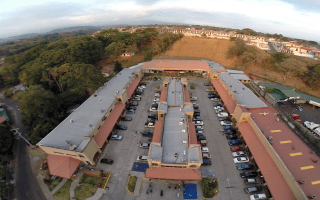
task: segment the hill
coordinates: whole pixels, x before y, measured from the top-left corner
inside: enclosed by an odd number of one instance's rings
[[[255,47],[246,45],[242,43],[234,42],[228,40],[218,39],[213,39],[194,37],[184,37],[176,42],[168,52],[154,58],[159,59],[168,59],[172,58],[177,59],[181,58],[182,59],[190,58],[199,59],[208,59],[216,62],[227,68],[241,70],[245,71],[245,73],[287,86],[296,88],[296,90],[316,96],[320,98],[320,82],[318,81],[320,78],[320,66],[319,62],[312,59],[299,57],[280,53],[272,54],[267,53]]]

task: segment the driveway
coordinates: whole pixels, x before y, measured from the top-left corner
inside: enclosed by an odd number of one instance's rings
[[[15,180],[15,195],[16,199],[21,200],[29,200],[42,199],[46,199],[42,191],[32,170],[28,153],[26,148],[26,144],[21,138],[17,142],[17,149],[15,153],[15,172],[13,176]],[[21,113],[15,108],[20,104],[16,101],[11,99],[6,99],[0,98],[0,103],[2,103],[7,112],[9,118],[13,123],[13,127],[19,128],[19,131],[24,135],[27,131],[27,127],[23,126],[20,120],[21,118]]]

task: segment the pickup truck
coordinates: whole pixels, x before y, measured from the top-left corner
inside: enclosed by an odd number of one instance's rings
[[[315,130],[313,129],[320,127],[320,124],[317,124],[313,122],[305,121],[303,124],[304,126],[311,130]]]

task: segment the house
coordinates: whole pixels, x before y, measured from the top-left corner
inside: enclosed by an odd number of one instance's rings
[[[104,68],[100,70],[103,75],[104,73],[105,78],[106,77],[110,76],[111,72],[113,72],[113,68]]]
[[[125,53],[121,53],[120,56],[124,57],[128,57],[133,56],[136,54],[134,52],[130,53],[124,52]]]

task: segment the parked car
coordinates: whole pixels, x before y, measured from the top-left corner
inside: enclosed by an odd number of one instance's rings
[[[261,186],[254,186],[250,187],[244,188],[245,193],[248,194],[252,193],[261,192],[263,190]]]
[[[134,97],[130,100],[135,101],[140,101],[142,99],[139,97]]]
[[[195,125],[204,125],[203,121],[195,121],[195,123],[194,121]]]
[[[247,185],[254,184],[258,184],[258,180],[254,178],[246,178],[248,179],[244,179],[244,183]]]
[[[211,158],[211,155],[208,153],[203,153],[202,155],[203,159],[207,159]]]
[[[150,145],[149,143],[140,143],[139,147],[143,149],[149,149]]]
[[[206,140],[207,139],[203,136],[198,136],[197,139],[198,141],[202,140]]]
[[[242,178],[247,178],[254,177],[258,176],[258,173],[254,171],[250,172],[241,172],[240,175]]]
[[[250,195],[250,200],[262,200],[267,198],[265,194],[252,194],[254,195]]]
[[[133,110],[128,110],[127,109],[126,114],[134,114],[136,112]]]
[[[152,137],[153,135],[153,133],[152,132],[144,131],[143,133],[142,131],[142,136],[145,137]]]
[[[151,128],[155,126],[155,123],[151,121],[145,123],[145,127],[151,127]]]
[[[194,110],[195,109],[199,109],[199,106],[197,105],[193,105]]]
[[[148,118],[158,119],[158,115],[156,114],[150,114],[149,113]]]
[[[226,138],[229,139],[234,139],[232,140],[237,139],[237,135],[235,134],[229,134],[231,135],[226,135]]]
[[[131,101],[129,104],[131,106],[138,106],[138,102]]]
[[[195,126],[196,130],[203,130],[204,129],[202,125],[197,125]]]
[[[243,151],[236,151],[238,152],[233,152],[232,155],[234,157],[243,156],[247,154]]]
[[[254,169],[254,165],[246,164],[239,164],[235,167],[239,170],[250,170]]]
[[[193,117],[194,116],[195,117],[200,116],[200,113],[194,113]]]
[[[238,157],[233,159],[234,163],[244,163],[249,162],[249,159],[246,157]],[[235,151],[234,153],[236,153]]]
[[[201,152],[204,153],[209,153],[209,148],[207,147],[201,147]]]
[[[204,136],[204,134],[202,133],[196,133],[197,137],[200,136]]]
[[[225,134],[234,135],[236,134],[236,131],[233,129],[228,129],[224,130],[224,132]],[[227,138],[230,139],[232,138]],[[236,137],[235,139],[237,139]]]
[[[213,106],[214,107],[218,106],[223,107],[222,104],[218,103],[214,103]]]
[[[142,161],[146,162],[148,160],[148,156],[138,156],[137,159],[137,161]]]
[[[233,121],[228,117],[219,117],[218,120],[221,121]]]
[[[113,160],[111,159],[103,158],[103,160],[102,158],[100,162],[106,164],[113,164]]]
[[[205,166],[210,166],[212,164],[210,160],[205,160],[207,159],[203,160],[203,161],[202,165]]]
[[[198,109],[194,109],[194,113],[200,113],[200,110]]]
[[[234,146],[229,148],[231,149],[230,150],[233,152],[239,151],[243,151],[246,149],[244,147]]]
[[[110,140],[122,140],[122,136],[120,135],[111,135]]]
[[[220,107],[214,111],[217,113],[222,112],[224,111],[224,108]]]
[[[214,106],[215,111],[216,110],[224,107],[219,105],[218,106]]]
[[[121,125],[116,125],[115,128],[118,129],[123,130],[127,130],[127,126]]]
[[[207,82],[203,84],[205,85],[203,86],[210,86],[211,84]]]
[[[198,105],[198,103],[196,102],[192,102],[193,105]]]
[[[202,117],[200,116],[195,116],[197,117],[193,117],[193,121],[202,121]]]
[[[222,121],[220,122],[222,126],[231,125],[232,125],[232,122],[228,121]]]
[[[230,142],[229,140],[229,145],[232,146],[236,146],[242,144],[242,142],[238,140],[231,140]]]
[[[157,102],[161,101],[160,100],[160,98],[156,98],[152,101]]]
[[[297,105],[296,108],[297,110],[302,111],[303,111],[302,107],[299,105]]]
[[[199,133],[204,134],[204,131],[202,130],[196,130],[197,135]]]
[[[232,126],[228,125],[226,126],[224,126],[224,130],[230,129],[234,130],[234,128]]]
[[[126,110],[136,110],[136,107],[132,106],[128,107],[126,107]]]
[[[220,117],[228,117],[229,116],[227,112],[219,112],[217,116]]]
[[[189,99],[192,101],[197,101],[197,97],[193,96]]]
[[[150,112],[157,112],[158,111],[157,107],[151,107],[150,110]]]
[[[220,102],[222,100],[220,99],[221,98],[215,97],[210,99],[211,101]]]
[[[122,116],[121,121],[132,121],[132,118],[130,117],[123,117]]]

